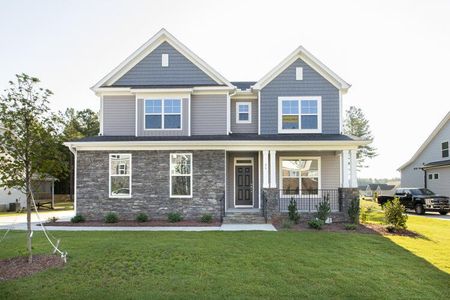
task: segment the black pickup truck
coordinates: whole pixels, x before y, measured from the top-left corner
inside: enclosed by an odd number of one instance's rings
[[[408,209],[414,209],[417,214],[423,215],[427,211],[437,211],[442,215],[446,215],[450,210],[450,201],[449,197],[436,195],[435,193],[428,189],[424,188],[398,188],[395,192],[394,196],[379,196],[377,199],[379,204],[383,205],[387,202],[392,200],[398,197],[402,205],[403,205]]]

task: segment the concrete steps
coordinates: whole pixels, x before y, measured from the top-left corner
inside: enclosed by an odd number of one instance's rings
[[[226,224],[264,224],[266,223],[264,218],[259,210],[254,210],[250,211],[227,211],[225,216],[223,219],[223,223]]]

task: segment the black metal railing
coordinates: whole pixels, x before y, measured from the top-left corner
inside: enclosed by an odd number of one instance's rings
[[[290,201],[293,199],[296,203],[298,211],[303,212],[316,212],[318,204],[326,199],[330,202],[331,211],[334,212],[340,211],[339,194],[338,189],[318,189],[316,190],[302,190],[298,191],[288,190],[280,190],[279,203],[279,207],[281,212],[287,212]]]
[[[268,209],[267,204],[268,206],[268,200],[267,195],[265,191],[263,191],[262,194],[262,213],[266,224],[268,221]]]
[[[223,219],[225,216],[225,193],[224,191],[219,201],[220,203],[220,222],[223,223]]]

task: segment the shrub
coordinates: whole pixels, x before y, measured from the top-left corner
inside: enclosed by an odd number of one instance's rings
[[[75,215],[75,216],[71,218],[71,222],[74,223],[78,223],[85,222],[85,217],[83,215],[79,214]]]
[[[204,214],[200,219],[201,222],[204,223],[211,223],[213,219],[212,215],[210,214]]]
[[[324,222],[329,218],[331,211],[328,195],[324,197],[323,201],[320,202],[318,206],[316,206],[317,210],[317,214],[316,214],[318,219],[323,221]]]
[[[60,219],[55,216],[51,216],[53,217],[49,217],[47,220],[47,222],[52,223],[58,222],[56,221]]]
[[[385,226],[386,230],[391,233],[395,232],[396,230],[395,226],[393,225],[389,225]]]
[[[345,224],[345,229],[348,230],[356,230],[357,228],[357,224],[349,223],[351,224]]]
[[[367,218],[368,216],[369,210],[363,207],[362,209],[361,207],[360,214],[360,219],[361,223],[365,223],[367,222]]]
[[[117,223],[119,220],[118,215],[116,213],[110,212],[106,214],[104,220],[105,223]]]
[[[141,223],[146,222],[147,222],[149,218],[148,215],[142,212],[140,213],[136,216],[136,221]]]
[[[319,230],[322,229],[323,224],[324,226],[324,221],[320,219],[314,219],[308,222],[309,227]]]
[[[348,210],[348,214],[349,218],[352,223],[357,224],[359,219],[360,208],[359,207],[359,199],[356,197],[354,197],[350,202],[350,204]]]
[[[401,229],[405,229],[407,228],[406,224],[408,217],[404,212],[405,212],[405,208],[400,202],[399,198],[395,198],[395,199],[386,203],[384,207],[384,218],[385,224],[393,226],[395,230]]]
[[[183,220],[183,218],[180,213],[176,212],[172,212],[168,214],[168,221],[172,223],[174,223],[179,222]]]
[[[296,224],[298,224],[299,220],[300,220],[300,216],[297,209],[297,205],[295,199],[292,197],[288,206],[288,212],[289,220]]]
[[[293,221],[289,219],[284,219],[283,218],[282,223],[281,225],[283,229],[288,229],[292,228],[293,224],[294,226],[294,221]]]

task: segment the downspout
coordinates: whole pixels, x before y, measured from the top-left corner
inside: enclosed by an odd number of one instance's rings
[[[427,173],[426,169],[422,169],[424,168],[421,169],[424,171],[424,188],[427,188]]]
[[[77,213],[77,152],[76,148],[71,145],[67,145],[70,151],[74,156],[74,196],[74,208],[75,216]]]
[[[237,92],[235,88],[232,93],[228,93],[227,100],[227,135],[230,135],[228,134],[232,133],[231,131],[231,97],[237,94]]]

